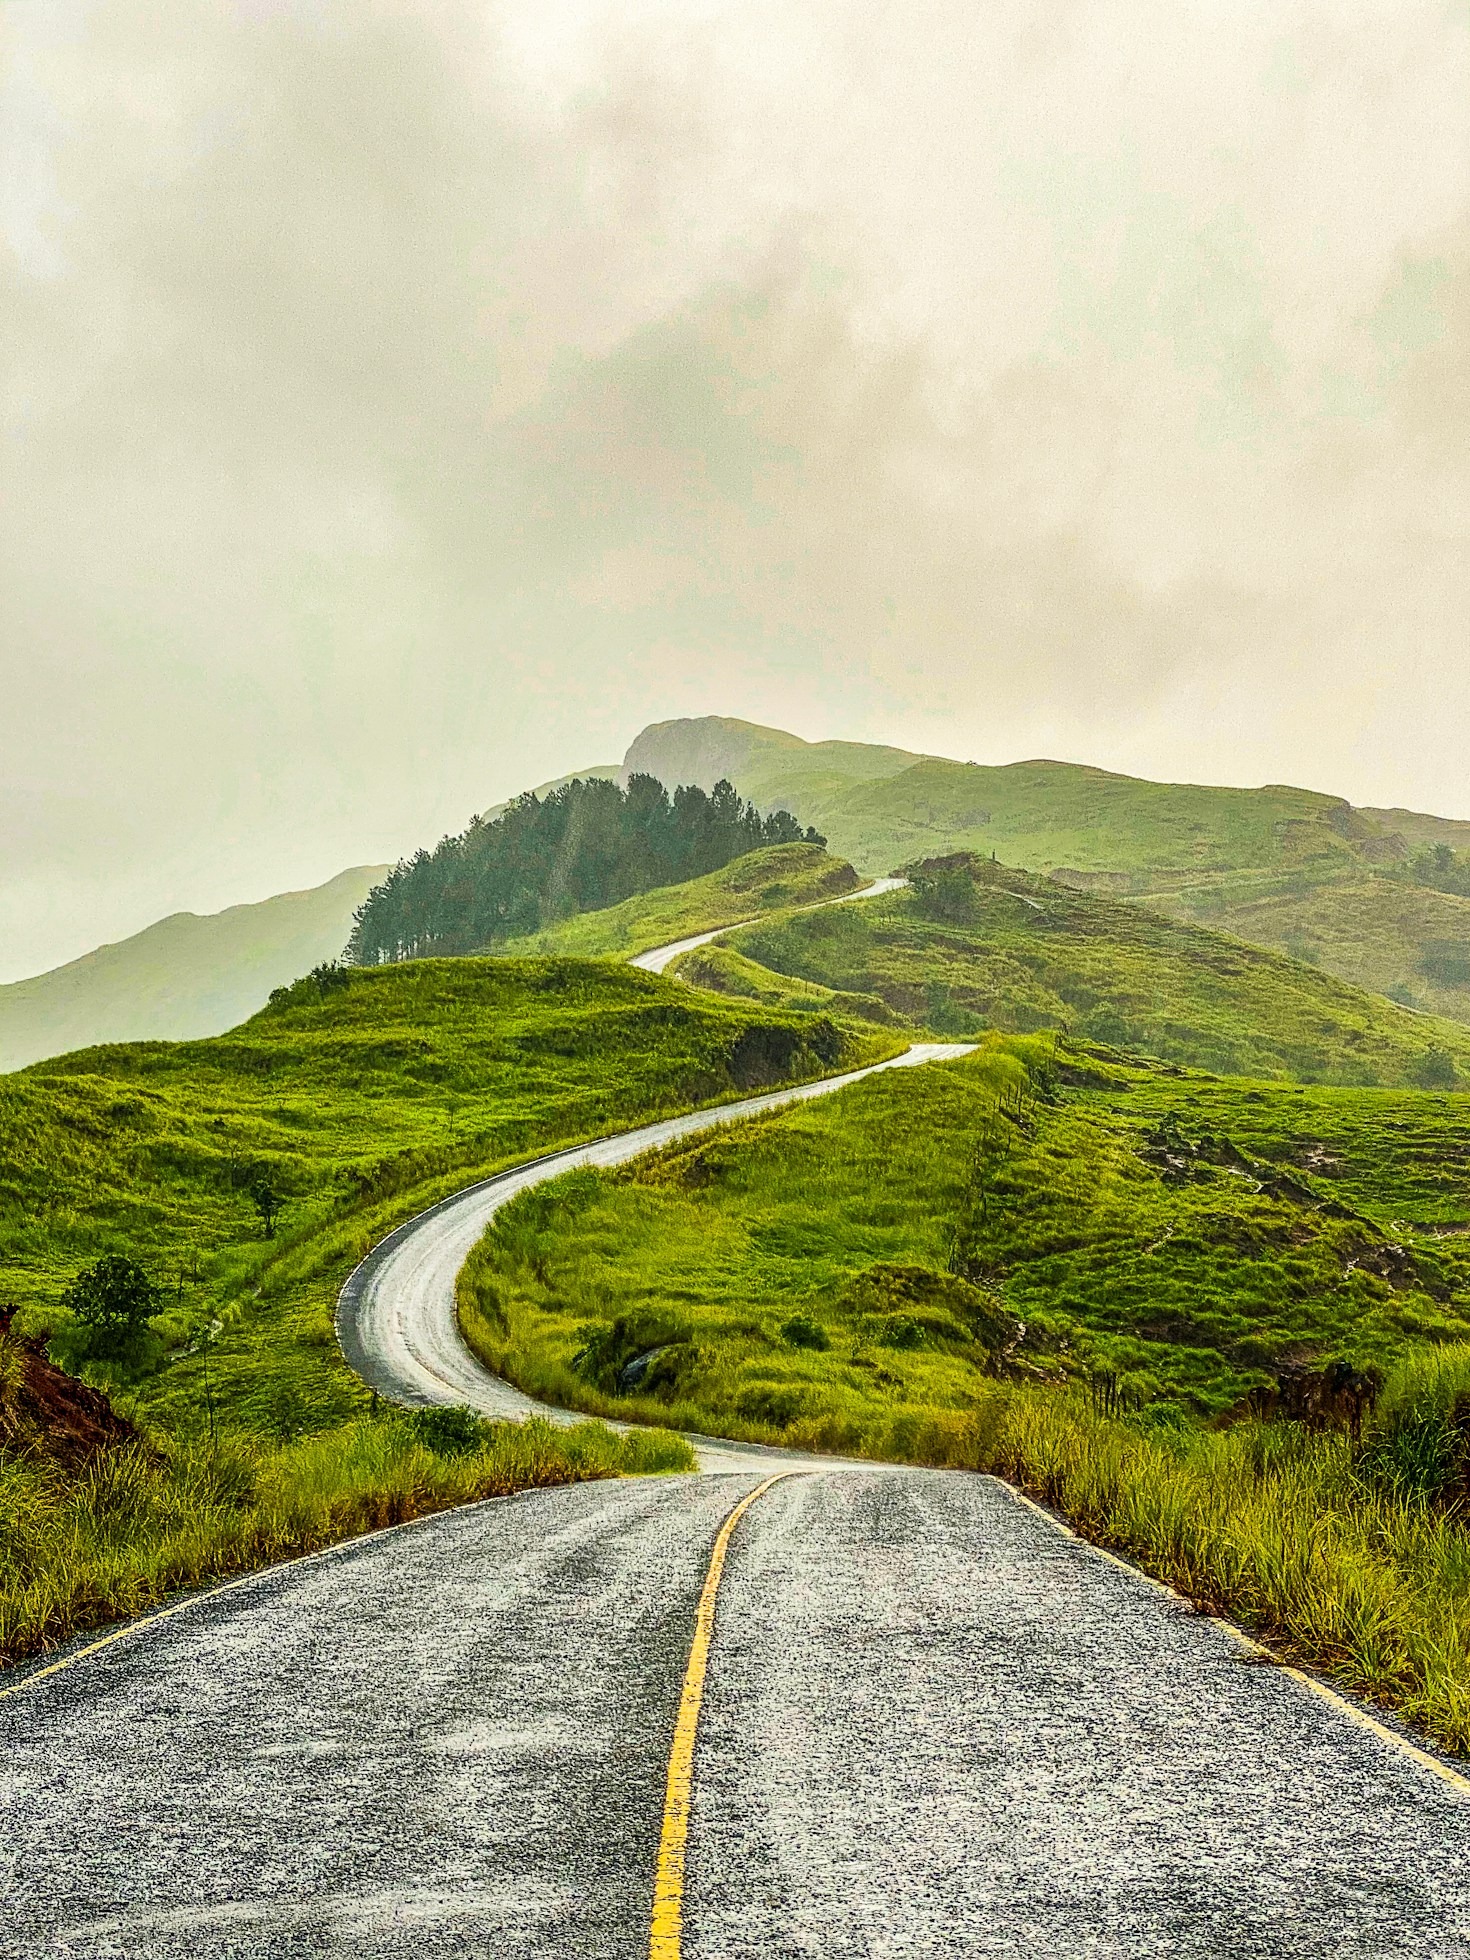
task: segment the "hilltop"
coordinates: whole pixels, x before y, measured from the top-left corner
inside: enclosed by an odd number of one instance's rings
[[[761,808],[777,802],[827,837],[830,850],[872,875],[920,857],[968,851],[1046,875],[1054,881],[1163,910],[1314,961],[1334,976],[1452,1019],[1470,1021],[1470,898],[1433,888],[1422,869],[1422,854],[1439,846],[1455,856],[1470,890],[1470,823],[1399,809],[1356,808],[1343,798],[1284,785],[1249,789],[1152,782],[1080,764],[1041,759],[987,767],[875,745],[804,741],[785,732],[721,717],[651,725],[630,746],[624,769],[728,774]]]

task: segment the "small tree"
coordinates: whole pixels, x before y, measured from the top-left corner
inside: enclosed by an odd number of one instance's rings
[[[1460,1078],[1453,1058],[1447,1050],[1436,1044],[1428,1049],[1419,1062],[1416,1075],[1419,1085],[1425,1089],[1447,1091],[1460,1087]]]
[[[245,1188],[260,1217],[265,1237],[274,1238],[275,1223],[285,1199],[268,1164],[254,1167],[248,1178]]]
[[[125,1256],[114,1254],[105,1256],[74,1279],[62,1299],[88,1333],[88,1347],[97,1355],[118,1355],[145,1330],[148,1318],[156,1310],[156,1290],[143,1269]]]

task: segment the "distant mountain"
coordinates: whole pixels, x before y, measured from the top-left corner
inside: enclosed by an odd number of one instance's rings
[[[39,1059],[100,1043],[207,1036],[231,1028],[263,1006],[272,990],[342,952],[355,910],[387,868],[376,866],[349,869],[320,887],[234,907],[213,915],[175,914],[118,943],[107,945],[52,971],[0,987],[0,1070],[13,1070]]]
[[[763,809],[779,803],[827,836],[830,850],[872,875],[936,852],[974,851],[1078,887],[1132,900],[1301,957],[1337,976],[1420,1009],[1470,1022],[1470,899],[1431,888],[1415,875],[1418,854],[1442,845],[1461,855],[1470,876],[1470,823],[1405,810],[1357,808],[1333,795],[1278,785],[1247,789],[1150,782],[1085,765],[1041,760],[986,767],[875,745],[804,741],[786,732],[720,716],[652,724],[631,745],[623,769],[707,784],[723,773]]]
[[[621,764],[597,764],[538,787],[540,795],[578,777],[626,780],[635,772],[710,789],[724,776],[765,813],[782,806],[826,836],[832,853],[874,876],[921,857],[965,850],[1048,875],[1059,882],[1133,901],[1303,958],[1331,974],[1426,1011],[1470,1023],[1470,896],[1418,880],[1415,861],[1426,851],[1448,846],[1470,880],[1470,823],[1402,809],[1356,808],[1340,797],[1286,786],[1241,789],[1153,782],[1078,764],[1039,760],[987,767],[876,744],[816,741],[738,719],[714,716],[655,722],[636,736]],[[343,950],[356,908],[388,867],[346,871],[325,886],[202,918],[183,913],[44,975],[0,988],[0,1070],[100,1041],[181,1038],[223,1031],[257,1009],[273,988]]]

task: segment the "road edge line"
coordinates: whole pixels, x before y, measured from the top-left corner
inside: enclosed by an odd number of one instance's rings
[[[649,1960],[681,1960],[685,1854],[692,1800],[694,1750],[713,1633],[718,1594],[728,1546],[736,1526],[756,1501],[779,1481],[799,1473],[785,1469],[766,1479],[739,1501],[725,1519],[715,1539],[696,1610],[695,1622],[668,1761],[662,1819],[649,1928]]]
[[[1342,1691],[1313,1674],[1286,1661],[1233,1622],[1221,1616],[1206,1614],[1211,1624],[1263,1662],[1296,1681],[1343,1714],[1357,1726],[1383,1740],[1397,1752],[1433,1774],[1461,1794],[1470,1795],[1470,1778],[1380,1721]],[[1004,1478],[994,1478],[1017,1502],[1034,1512],[1058,1532],[1177,1603],[1198,1612],[1186,1597],[1124,1558],[1084,1537],[1063,1519]]]

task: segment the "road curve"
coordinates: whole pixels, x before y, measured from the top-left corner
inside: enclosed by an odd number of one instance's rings
[[[563,1423],[580,1419],[574,1414],[539,1403],[485,1369],[463,1340],[456,1315],[455,1283],[461,1267],[498,1209],[518,1193],[576,1168],[618,1165],[664,1144],[770,1110],[829,1094],[877,1072],[955,1058],[971,1052],[973,1044],[919,1043],[892,1059],[840,1075],[677,1116],[549,1155],[470,1186],[406,1222],[374,1248],[347,1279],[339,1297],[336,1319],[337,1337],[348,1362],[378,1393],[408,1405],[463,1403],[491,1417],[523,1417],[534,1412]],[[702,1460],[724,1469],[737,1457],[747,1461],[763,1453],[711,1440],[698,1445]]]
[[[762,1495],[736,1528],[725,1567],[704,1688],[684,1870],[682,1960],[1074,1960],[1446,1960],[1470,1951],[1467,1798],[1282,1670],[1253,1664],[1217,1625],[1058,1530],[992,1479],[905,1470],[790,1477]],[[643,1960],[648,1934],[665,1771],[697,1600],[720,1522],[758,1476],[641,1480],[524,1494],[436,1517],[267,1572],[0,1699],[0,1954],[7,1960],[400,1960],[481,1954],[541,1960]]]
[[[629,963],[635,967],[654,973],[662,973],[680,956],[759,921],[747,919],[690,936],[646,951],[633,957]],[[909,881],[897,875],[875,880],[858,890],[794,909],[805,911],[877,897],[905,887]]]

